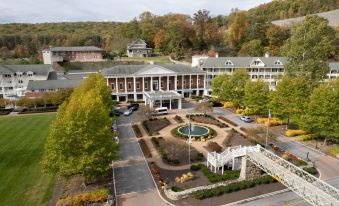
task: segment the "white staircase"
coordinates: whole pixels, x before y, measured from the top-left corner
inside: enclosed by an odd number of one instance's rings
[[[242,147],[240,146],[227,148],[224,152],[220,153],[212,152],[214,153],[208,153],[207,160],[207,166],[215,171],[221,167],[223,173],[224,165],[228,164],[232,160],[234,165],[234,158],[240,157],[244,157],[248,160],[283,184],[291,190],[310,203],[310,204],[320,206],[339,206],[339,190],[335,188],[323,181],[311,175],[298,167],[269,151],[259,145],[255,146]]]

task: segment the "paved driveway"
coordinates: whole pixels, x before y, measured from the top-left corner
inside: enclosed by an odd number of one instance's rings
[[[245,122],[240,120],[240,115],[235,114],[221,107],[215,107],[213,113],[217,115],[223,116],[236,123],[237,124],[239,125],[237,126],[243,127],[250,126],[255,124],[254,122],[248,123]]]
[[[143,117],[134,112],[131,116],[122,116],[117,119],[117,121],[120,143],[119,160],[115,162],[114,167],[115,183],[116,187],[117,201],[119,206],[140,205],[167,205],[160,197],[142,152],[139,146],[133,130],[130,123],[133,121],[140,121]]]

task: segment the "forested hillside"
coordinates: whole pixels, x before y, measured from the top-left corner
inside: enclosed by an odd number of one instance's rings
[[[181,14],[170,14],[158,16],[148,12],[144,12],[137,18],[125,23],[109,22],[85,22],[63,23],[21,24],[16,23],[0,25],[0,58],[23,58],[30,57],[32,61],[41,60],[41,50],[50,46],[75,46],[94,45],[102,48],[113,55],[124,55],[127,43],[138,37],[144,39],[150,47],[154,48],[155,52],[166,54],[171,54],[176,57],[181,58],[196,53],[206,52],[212,49],[224,55],[238,55],[245,56],[252,55],[261,56],[265,51],[273,55],[280,55],[280,49],[284,42],[290,35],[290,31],[268,23],[272,20],[326,11],[337,8],[336,0],[277,0],[259,6],[248,11],[240,11],[234,8],[229,16],[212,16],[209,11],[203,10],[198,11],[192,16]]]

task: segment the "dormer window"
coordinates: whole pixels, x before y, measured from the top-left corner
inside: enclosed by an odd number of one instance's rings
[[[282,65],[282,62],[278,60],[277,59],[274,63],[274,65]]]
[[[229,66],[234,64],[229,60],[225,62],[225,65],[229,65]]]
[[[254,66],[265,66],[265,65],[259,58],[257,59],[252,61],[251,65]]]
[[[17,72],[16,75],[18,77],[22,77],[23,73],[19,72]]]

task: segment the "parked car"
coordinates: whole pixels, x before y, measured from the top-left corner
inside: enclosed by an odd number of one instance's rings
[[[139,104],[137,103],[131,103],[128,107],[128,109],[133,109],[131,110],[135,111],[139,109]]]
[[[240,116],[240,120],[244,121],[244,122],[248,123],[252,122],[252,119],[248,116]]]
[[[166,107],[158,107],[160,108],[156,108],[154,112],[154,115],[164,115],[168,114],[168,108]]]
[[[116,119],[113,123],[111,128],[112,132],[117,132],[117,124]]]
[[[130,109],[126,110],[123,114],[124,116],[128,116],[132,114],[133,113],[133,109]]]

